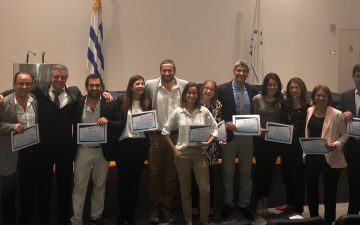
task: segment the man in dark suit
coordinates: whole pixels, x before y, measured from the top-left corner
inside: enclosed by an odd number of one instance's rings
[[[347,170],[348,174],[349,190],[349,199],[348,214],[359,214],[360,208],[360,149],[360,139],[356,138],[350,137],[344,149],[345,156],[348,164]],[[339,109],[343,112],[343,116],[346,122],[351,121],[353,117],[360,118],[360,64],[358,64],[353,67],[352,77],[354,81],[355,88],[347,91],[341,94],[341,99],[339,103]]]
[[[223,119],[226,123],[227,135],[227,144],[222,146],[223,173],[224,191],[224,207],[221,214],[221,218],[225,220],[229,218],[234,207],[237,205],[243,216],[249,219],[254,219],[254,216],[252,212],[249,208],[249,204],[252,188],[252,179],[251,175],[252,171],[253,143],[253,138],[250,136],[234,136],[233,132],[237,129],[232,121],[232,115],[245,115],[252,114],[252,102],[253,96],[257,94],[256,88],[245,82],[249,73],[249,66],[244,60],[238,60],[235,64],[233,72],[234,72],[234,80],[218,86],[218,98],[222,105],[222,109],[221,114]],[[239,167],[239,193],[238,202],[234,204],[233,193],[233,184],[235,168],[235,159],[237,156],[240,160]]]
[[[12,151],[11,136],[11,132],[20,133],[24,132],[25,128],[33,126],[38,123],[38,106],[36,98],[30,93],[33,82],[32,78],[29,74],[22,72],[17,72],[14,77],[14,92],[3,99],[3,104],[0,104],[0,166],[1,188],[1,200],[2,218],[5,225],[15,225],[16,221],[16,216],[15,197],[18,184],[19,184],[21,197],[20,206],[20,214],[19,225],[27,225],[29,224],[33,214],[34,197],[36,192],[38,165],[38,145],[32,145],[17,151]]]

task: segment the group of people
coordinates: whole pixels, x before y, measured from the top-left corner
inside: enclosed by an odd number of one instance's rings
[[[20,186],[20,208],[19,225],[28,225],[32,219],[35,198],[37,202],[41,225],[50,225],[50,206],[52,177],[55,171],[56,176],[59,225],[82,225],[84,205],[88,183],[91,175],[93,187],[91,197],[90,222],[95,225],[104,225],[102,214],[104,208],[105,186],[109,161],[115,161],[118,175],[118,197],[119,213],[116,224],[136,224],[135,213],[139,186],[145,160],[148,158],[149,222],[156,224],[163,220],[173,224],[177,221],[172,211],[173,201],[178,181],[180,186],[182,209],[186,224],[192,225],[194,217],[199,217],[200,223],[206,225],[213,214],[214,202],[214,167],[220,157],[222,160],[222,173],[224,189],[224,207],[221,212],[221,219],[226,220],[230,218],[233,211],[236,207],[245,218],[253,220],[256,216],[249,206],[253,183],[252,178],[253,156],[256,160],[255,177],[256,214],[265,218],[269,216],[268,201],[276,158],[281,155],[282,175],[287,194],[286,203],[280,210],[293,210],[299,214],[303,213],[306,186],[310,216],[319,216],[319,175],[323,172],[324,188],[325,219],[330,225],[335,219],[337,185],[341,169],[347,167],[349,184],[349,214],[359,214],[360,207],[359,182],[360,138],[349,137],[345,125],[355,117],[360,117],[360,64],[355,65],[352,77],[356,87],[342,94],[338,109],[333,107],[331,91],[326,85],[316,85],[311,94],[311,99],[307,99],[307,89],[303,80],[297,77],[290,79],[283,95],[281,80],[275,72],[265,75],[261,92],[246,82],[249,72],[249,65],[243,60],[236,61],[233,70],[234,77],[231,81],[217,86],[216,82],[207,79],[201,86],[175,77],[176,67],[173,60],[167,59],[160,63],[160,78],[145,81],[141,75],[133,75],[129,80],[125,94],[114,100],[105,88],[102,78],[96,74],[90,74],[85,81],[86,96],[82,96],[78,88],[66,86],[68,71],[65,65],[55,65],[51,72],[50,81],[41,81],[34,85],[31,74],[19,72],[14,75],[13,89],[0,94],[0,164],[2,217],[5,225],[13,225],[17,222],[15,202],[16,190]],[[100,144],[77,144],[77,123],[96,123],[100,126],[107,126],[107,142]],[[232,120],[232,115],[245,115],[260,114],[261,136],[234,135],[236,127]],[[35,124],[39,125],[40,143],[12,153],[10,132],[20,133]],[[265,140],[267,121],[293,125],[292,144],[282,144]],[[158,130],[136,132],[132,129],[131,115],[150,110],[156,110]],[[326,139],[328,153],[321,155],[304,155],[299,141],[300,137],[320,137]],[[208,126],[210,132],[209,137],[201,142],[191,142],[189,126]],[[219,141],[218,123],[224,120],[227,138]],[[239,169],[239,179],[238,196],[234,198],[234,178],[236,165]],[[235,163],[236,157],[241,162]]]

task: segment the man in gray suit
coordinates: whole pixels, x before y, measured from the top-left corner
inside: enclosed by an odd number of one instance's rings
[[[35,97],[30,94],[33,82],[32,78],[28,73],[19,72],[15,74],[13,84],[14,92],[3,99],[3,104],[0,104],[0,166],[1,188],[1,198],[2,218],[5,225],[14,225],[16,222],[16,216],[15,199],[18,183],[20,184],[21,200],[21,204],[20,225],[24,225],[29,224],[32,216],[36,184],[37,158],[37,145],[27,147],[18,151],[12,151],[11,138],[11,132],[20,133],[24,132],[25,128],[35,125],[37,122],[37,101]]]
[[[149,180],[148,184],[151,203],[150,211],[149,222],[154,223],[159,223],[159,211],[161,211],[164,217],[166,222],[175,223],[176,219],[171,212],[171,206],[176,188],[177,178],[177,174],[174,162],[174,155],[161,132],[164,125],[175,108],[180,106],[180,102],[181,94],[185,86],[188,82],[175,77],[176,69],[174,61],[167,59],[160,64],[160,71],[161,77],[156,79],[148,80],[145,85],[145,93],[152,103],[152,109],[157,111],[157,118],[159,127],[157,131],[149,133],[150,143],[149,156]],[[172,132],[170,136],[175,144],[177,138],[177,132]]]

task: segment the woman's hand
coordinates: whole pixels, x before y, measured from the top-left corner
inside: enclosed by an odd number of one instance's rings
[[[232,132],[236,131],[236,127],[234,123],[230,121],[229,121],[225,123],[226,130],[228,130]]]
[[[102,126],[108,123],[108,122],[107,118],[103,117],[101,117],[97,122],[98,125]]]
[[[266,129],[260,128],[261,134],[262,135],[264,136],[267,132],[268,134],[268,129]]]
[[[327,148],[329,152],[333,152],[331,151],[336,150],[336,145],[333,143],[329,143],[331,144],[326,144],[326,148]]]
[[[14,132],[19,133],[23,133],[24,131],[24,126],[21,124],[19,123],[15,125]]]
[[[113,99],[112,95],[108,92],[104,91],[106,92],[102,92],[104,93],[102,94],[105,99],[106,102],[112,102],[113,100]]]

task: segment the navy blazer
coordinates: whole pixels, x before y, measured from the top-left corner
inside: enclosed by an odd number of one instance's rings
[[[107,130],[107,143],[102,144],[102,148],[103,154],[105,159],[109,161],[115,160],[115,144],[121,135],[120,130],[123,123],[121,120],[119,108],[114,101],[110,102],[106,102],[104,98],[101,98],[100,103],[100,117],[104,117],[108,119]],[[77,123],[80,123],[81,121],[84,108],[86,96],[81,96],[77,102],[77,115],[76,117]],[[73,135],[76,136],[78,135]]]
[[[221,102],[222,106],[221,112],[222,118],[225,122],[232,121],[232,117],[233,115],[237,115],[236,108],[235,100],[234,98],[232,86],[232,81],[219,85],[218,90],[218,100]],[[245,83],[245,87],[248,93],[249,98],[251,106],[251,111],[253,114],[253,98],[258,92],[256,88],[251,85],[247,83]],[[227,131],[227,141],[229,141],[230,142],[233,138],[233,132],[229,131]]]

